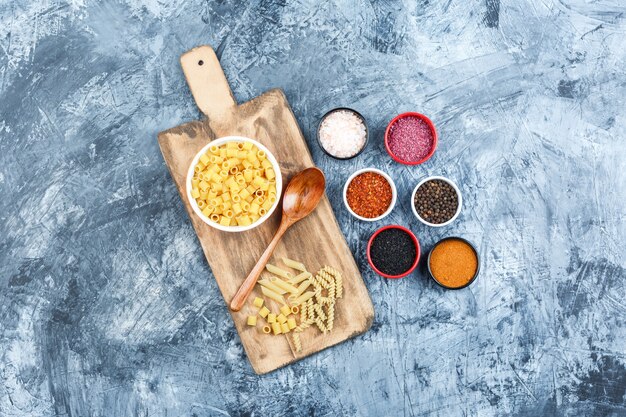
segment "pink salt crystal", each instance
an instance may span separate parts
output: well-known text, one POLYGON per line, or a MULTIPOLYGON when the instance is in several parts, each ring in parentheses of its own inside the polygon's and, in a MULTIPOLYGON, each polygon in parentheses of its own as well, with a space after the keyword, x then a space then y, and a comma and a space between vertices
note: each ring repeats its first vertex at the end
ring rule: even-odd
POLYGON ((434 136, 428 124, 420 118, 415 116, 407 116, 399 119, 390 127, 388 139, 388 145, 390 152, 399 159, 406 162, 417 162, 423 159, 429 154, 433 147, 434 143, 434 136))

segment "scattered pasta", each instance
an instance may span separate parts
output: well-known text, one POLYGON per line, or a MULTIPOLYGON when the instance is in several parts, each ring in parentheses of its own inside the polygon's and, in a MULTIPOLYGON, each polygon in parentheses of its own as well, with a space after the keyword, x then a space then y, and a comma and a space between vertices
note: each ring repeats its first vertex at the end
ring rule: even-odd
MULTIPOLYGON (((317 328, 321 333, 325 334, 333 330, 334 326, 336 305, 337 299, 343 297, 343 283, 341 273, 337 270, 329 266, 325 266, 313 274, 307 271, 306 267, 303 263, 287 258, 282 258, 283 262, 287 267, 300 272, 295 276, 287 270, 271 264, 267 264, 266 269, 272 276, 258 281, 262 294, 279 304, 273 308, 261 297, 256 297, 253 302, 254 306, 258 308, 258 316, 266 320, 262 328, 263 333, 276 335, 292 333, 291 340, 294 352, 302 352, 302 342, 300 334, 309 328, 317 328)), ((256 326, 258 319, 256 315, 248 317, 248 325, 256 326)))

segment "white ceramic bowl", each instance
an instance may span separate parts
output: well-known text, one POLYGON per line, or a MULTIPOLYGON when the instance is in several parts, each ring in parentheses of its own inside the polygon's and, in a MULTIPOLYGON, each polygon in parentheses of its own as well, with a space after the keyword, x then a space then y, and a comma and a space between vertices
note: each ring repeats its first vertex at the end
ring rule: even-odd
POLYGON ((367 168, 361 169, 353 173, 347 180, 344 186, 343 193, 343 198, 344 204, 349 212, 355 217, 361 220, 371 222, 380 220, 387 216, 393 209, 396 203, 397 197, 397 192, 396 187, 393 181, 389 175, 382 171, 378 169, 369 167, 371 168, 367 168), (350 207, 347 200, 347 190, 349 185, 354 178, 360 174, 365 172, 373 172, 381 175, 387 180, 391 187, 392 191, 392 200, 388 208, 382 215, 375 218, 367 218, 357 215, 350 207))
POLYGON ((210 226, 217 229, 228 232, 243 232, 254 228, 260 225, 271 216, 274 211, 279 204, 282 191, 282 178, 280 168, 274 156, 266 147, 255 140, 240 136, 228 136, 214 140, 201 149, 196 155, 192 161, 189 167, 186 180, 186 190, 188 200, 196 215, 204 222, 210 226), (276 201, 263 217, 250 225, 246 226, 224 226, 214 222, 203 215, 195 200, 191 195, 192 183, 194 168, 198 162, 201 155, 205 153, 211 146, 219 146, 231 141, 238 142, 249 142, 255 145, 259 149, 264 151, 273 168, 276 175, 276 201))
POLYGON ((419 221, 426 225, 433 227, 442 227, 447 225, 453 222, 457 218, 461 211, 462 205, 462 197, 461 193, 459 189, 455 183, 449 179, 441 176, 430 176, 420 181, 414 189, 411 195, 410 205, 415 216, 419 221), (416 193, 419 187, 426 182, 431 180, 440 180, 445 182, 451 185, 455 191, 457 195, 458 199, 458 205, 455 213, 453 217, 444 223, 438 224, 431 223, 427 221, 420 217, 415 207, 414 201, 416 193))

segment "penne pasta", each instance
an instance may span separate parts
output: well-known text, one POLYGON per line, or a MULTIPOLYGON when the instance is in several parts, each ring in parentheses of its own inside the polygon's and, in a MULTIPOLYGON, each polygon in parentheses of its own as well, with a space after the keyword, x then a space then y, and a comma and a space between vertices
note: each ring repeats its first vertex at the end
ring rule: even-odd
POLYGON ((269 289, 281 295, 285 294, 288 291, 278 286, 274 283, 272 282, 268 279, 258 280, 259 285, 260 285, 269 289))
POLYGON ((263 306, 259 311, 259 315, 264 318, 268 317, 268 315, 270 312, 270 311, 267 307, 263 306))
POLYGON ((274 277, 270 277, 270 282, 276 286, 280 288, 286 292, 288 292, 292 294, 296 292, 297 288, 290 284, 278 278, 274 277))
POLYGON ((280 304, 285 304, 285 301, 283 297, 279 294, 274 291, 270 290, 270 289, 263 286, 261 288, 263 294, 267 297, 272 299, 280 304))
POLYGON ((266 266, 266 270, 271 273, 282 278, 284 278, 288 280, 294 277, 293 276, 290 272, 289 272, 282 269, 274 265, 268 263, 266 266))
POLYGON ((303 281, 312 277, 312 274, 306 271, 299 274, 293 278, 289 280, 290 283, 294 285, 299 283, 303 281))
POLYGON ((303 263, 287 258, 283 257, 282 259, 284 264, 289 267, 293 269, 295 269, 302 272, 307 272, 306 268, 303 263))
POLYGON ((304 293, 310 286, 311 285, 311 281, 307 279, 308 280, 303 281, 297 288, 295 292, 291 293, 291 295, 297 298, 298 297, 304 293))
POLYGON ((292 300, 292 304, 299 305, 307 301, 313 297, 316 293, 313 291, 308 291, 298 297, 295 297, 292 299, 293 296, 288 297, 291 302, 292 300))

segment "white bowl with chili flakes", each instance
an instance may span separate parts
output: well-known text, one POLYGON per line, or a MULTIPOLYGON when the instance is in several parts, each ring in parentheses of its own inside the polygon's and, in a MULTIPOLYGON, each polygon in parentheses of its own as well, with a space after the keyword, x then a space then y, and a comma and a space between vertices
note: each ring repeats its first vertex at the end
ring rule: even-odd
POLYGON ((366 168, 354 172, 346 181, 343 191, 343 201, 348 211, 355 217, 360 220, 371 222, 383 219, 392 211, 396 203, 397 197, 396 187, 390 176, 381 170, 373 168, 366 168))

